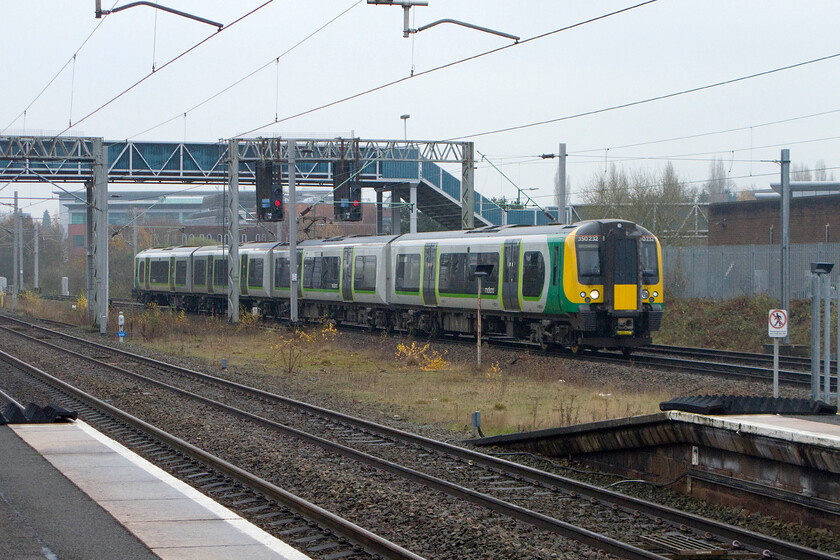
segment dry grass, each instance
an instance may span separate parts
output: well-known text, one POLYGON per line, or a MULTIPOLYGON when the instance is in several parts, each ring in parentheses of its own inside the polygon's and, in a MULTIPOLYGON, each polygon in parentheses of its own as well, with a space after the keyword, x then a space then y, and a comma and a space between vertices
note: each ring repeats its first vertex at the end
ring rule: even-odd
MULTIPOLYGON (((607 388, 581 375, 566 371, 566 360, 523 355, 511 360, 510 354, 485 346, 483 368, 476 368, 474 349, 460 346, 447 350, 441 345, 400 338, 353 333, 338 333, 330 323, 303 329, 266 328, 249 317, 236 327, 228 324, 225 318, 190 316, 153 307, 145 310, 126 311, 126 330, 129 341, 166 353, 194 358, 218 367, 225 358, 230 368, 245 368, 305 385, 309 390, 358 402, 388 405, 407 420, 459 430, 468 429, 471 412, 482 412, 482 429, 488 435, 560 426, 655 412, 660 402, 671 398, 664 392, 637 392, 636 388, 623 389, 607 388)), ((39 301, 19 306, 33 315, 70 322, 84 321, 83 312, 63 302, 39 301)), ((110 332, 116 332, 116 316, 112 313, 110 332)))

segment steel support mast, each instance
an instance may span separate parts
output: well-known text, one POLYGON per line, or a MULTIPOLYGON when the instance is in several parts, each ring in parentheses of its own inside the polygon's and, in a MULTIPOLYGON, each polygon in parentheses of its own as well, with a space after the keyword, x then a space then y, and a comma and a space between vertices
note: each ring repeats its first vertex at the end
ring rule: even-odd
POLYGON ((229 154, 228 169, 229 178, 228 185, 228 211, 230 218, 228 229, 230 240, 228 254, 228 298, 227 313, 229 321, 233 323, 239 322, 239 292, 240 288, 239 239, 239 139, 230 139, 228 149, 229 154))

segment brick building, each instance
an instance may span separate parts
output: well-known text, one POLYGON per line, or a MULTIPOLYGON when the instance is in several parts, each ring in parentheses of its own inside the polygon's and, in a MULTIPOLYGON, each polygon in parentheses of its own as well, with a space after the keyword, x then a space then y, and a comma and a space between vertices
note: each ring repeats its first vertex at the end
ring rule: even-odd
MULTIPOLYGON (((780 197, 766 199, 710 204, 708 210, 708 245, 755 245, 779 244, 781 239, 780 197)), ((828 242, 840 242, 840 195, 792 197, 790 213, 790 243, 797 244, 828 242)))

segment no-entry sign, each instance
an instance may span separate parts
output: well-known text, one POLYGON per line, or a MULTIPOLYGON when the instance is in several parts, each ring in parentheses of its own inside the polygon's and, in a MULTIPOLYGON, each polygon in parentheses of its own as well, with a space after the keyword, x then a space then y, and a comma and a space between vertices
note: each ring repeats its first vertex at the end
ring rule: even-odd
POLYGON ((776 338, 782 338, 788 336, 788 315, 787 310, 781 309, 772 309, 769 311, 768 326, 768 336, 776 338))

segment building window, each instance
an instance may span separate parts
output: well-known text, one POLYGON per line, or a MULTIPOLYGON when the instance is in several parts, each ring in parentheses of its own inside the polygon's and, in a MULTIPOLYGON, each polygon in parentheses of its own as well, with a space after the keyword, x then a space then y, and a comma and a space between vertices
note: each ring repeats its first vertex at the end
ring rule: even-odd
POLYGON ((86 222, 86 217, 84 213, 73 213, 71 216, 71 224, 85 224, 86 222))
POLYGON ((85 243, 85 239, 83 235, 74 235, 73 238, 73 245, 76 247, 84 247, 85 243))

